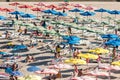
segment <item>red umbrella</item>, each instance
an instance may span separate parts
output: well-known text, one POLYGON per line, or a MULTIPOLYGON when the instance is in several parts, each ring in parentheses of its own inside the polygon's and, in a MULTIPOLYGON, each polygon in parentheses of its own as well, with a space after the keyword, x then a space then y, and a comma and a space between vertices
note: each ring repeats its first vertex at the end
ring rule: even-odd
POLYGON ((62 2, 64 3, 60 3, 60 6, 68 6, 70 4, 67 2, 62 2))
POLYGON ((20 5, 21 4, 17 2, 13 2, 13 3, 8 4, 14 6, 20 5))
POLYGON ((57 6, 53 4, 52 4, 45 7, 49 8, 53 9, 58 7, 57 6))
POLYGON ((38 16, 38 12, 42 11, 44 9, 40 8, 37 7, 35 8, 30 9, 33 11, 37 11, 37 18, 38 16))
POLYGON ((17 6, 21 4, 17 2, 13 2, 13 3, 8 4, 16 7, 15 8, 17 11, 17 6))
POLYGON ((41 6, 46 6, 44 3, 40 2, 37 4, 33 4, 35 5, 40 6, 43 7, 41 6))
POLYGON ((0 11, 3 11, 4 8, 0 8, 0 11))
POLYGON ((7 12, 11 12, 15 10, 12 9, 4 8, 2 11, 7 12))
POLYGON ((89 10, 93 10, 98 9, 96 7, 88 6, 83 9, 89 10))
POLYGON ((25 13, 27 8, 32 8, 32 6, 30 5, 22 5, 18 7, 21 8, 25 8, 25 13))
POLYGON ((42 69, 44 70, 36 71, 35 72, 35 73, 40 74, 57 74, 59 72, 53 69, 42 69))
POLYGON ((56 10, 70 10, 70 8, 64 6, 62 7, 56 8, 56 10))
POLYGON ((76 4, 72 6, 75 6, 73 7, 81 8, 85 8, 87 6, 80 4, 76 4))

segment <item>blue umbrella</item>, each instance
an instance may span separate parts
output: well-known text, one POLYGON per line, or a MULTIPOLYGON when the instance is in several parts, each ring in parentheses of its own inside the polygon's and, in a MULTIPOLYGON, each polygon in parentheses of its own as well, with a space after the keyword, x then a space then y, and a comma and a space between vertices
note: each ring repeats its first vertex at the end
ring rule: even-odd
POLYGON ((6 18, 7 17, 1 16, 0 15, 0 20, 5 20, 6 18))
POLYGON ((22 76, 24 75, 20 72, 18 71, 14 71, 10 73, 10 75, 17 76, 22 76))
POLYGON ((103 12, 108 12, 109 10, 102 8, 98 9, 93 11, 97 12, 101 12, 101 22, 102 20, 103 12))
POLYGON ((11 67, 7 67, 5 70, 5 72, 9 74, 12 73, 12 68, 11 67))
POLYGON ((24 12, 16 11, 12 12, 8 13, 10 14, 15 15, 21 15, 26 14, 24 12))
POLYGON ((119 14, 120 16, 120 11, 116 10, 112 10, 107 12, 110 14, 118 15, 119 14))
POLYGON ((18 50, 27 49, 27 46, 23 45, 17 45, 13 47, 14 50, 18 50))
POLYGON ((8 53, 5 52, 0 52, 0 54, 2 54, 3 55, 8 53))
POLYGON ((107 34, 100 36, 103 38, 114 39, 118 38, 119 36, 115 34, 107 34))
POLYGON ((61 37, 65 40, 80 40, 80 38, 76 36, 63 36, 61 37))
POLYGON ((32 18, 32 19, 36 18, 36 16, 32 14, 23 14, 25 15, 21 15, 21 17, 26 18, 32 18))
POLYGON ((68 11, 73 12, 84 12, 84 10, 81 10, 77 8, 73 9, 68 11))
POLYGON ((96 14, 93 12, 85 11, 87 12, 80 13, 80 15, 85 16, 94 16, 96 14))
POLYGON ((32 72, 34 72, 39 70, 41 69, 35 66, 30 66, 32 67, 27 68, 27 71, 32 72))
POLYGON ((55 15, 62 16, 67 16, 67 14, 65 13, 59 12, 54 13, 55 15))
POLYGON ((57 11, 48 9, 49 10, 45 10, 41 12, 47 13, 50 14, 48 13, 53 14, 57 13, 57 11))

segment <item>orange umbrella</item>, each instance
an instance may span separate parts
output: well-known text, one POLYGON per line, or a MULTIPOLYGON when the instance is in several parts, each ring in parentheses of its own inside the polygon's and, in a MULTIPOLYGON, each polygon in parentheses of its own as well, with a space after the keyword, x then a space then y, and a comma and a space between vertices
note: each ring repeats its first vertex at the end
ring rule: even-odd
POLYGON ((70 8, 64 6, 62 7, 56 8, 56 10, 70 10, 70 8))
POLYGON ((3 11, 6 12, 11 12, 15 10, 12 9, 4 8, 3 11))
POLYGON ((0 8, 0 11, 3 11, 4 8, 0 8))
POLYGON ((32 8, 32 6, 30 5, 22 5, 18 7, 21 8, 25 8, 25 13, 27 9, 28 8, 32 8))

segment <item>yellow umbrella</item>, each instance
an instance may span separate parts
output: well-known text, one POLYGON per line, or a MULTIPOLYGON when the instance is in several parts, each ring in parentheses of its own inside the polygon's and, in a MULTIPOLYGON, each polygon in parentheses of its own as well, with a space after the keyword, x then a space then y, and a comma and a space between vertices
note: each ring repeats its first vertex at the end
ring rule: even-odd
POLYGON ((29 76, 19 77, 18 80, 41 80, 43 79, 39 76, 35 75, 27 75, 29 76))
POLYGON ((102 54, 109 53, 109 50, 108 50, 101 48, 94 48, 96 49, 92 49, 88 51, 91 52, 98 54, 102 54))
POLYGON ((113 65, 120 66, 120 61, 115 61, 111 63, 113 65))
POLYGON ((88 53, 84 54, 81 53, 77 55, 79 57, 89 59, 98 59, 98 55, 96 55, 88 53))
POLYGON ((65 63, 78 64, 86 64, 86 61, 79 59, 72 58, 68 59, 64 61, 65 63))

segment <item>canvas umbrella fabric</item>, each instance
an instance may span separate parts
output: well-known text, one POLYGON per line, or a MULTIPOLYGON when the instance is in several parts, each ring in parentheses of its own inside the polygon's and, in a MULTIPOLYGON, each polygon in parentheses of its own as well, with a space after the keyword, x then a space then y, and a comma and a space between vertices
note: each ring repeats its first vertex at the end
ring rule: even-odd
POLYGON ((15 6, 15 10, 17 10, 17 6, 21 4, 17 2, 13 2, 13 3, 8 4, 14 6, 15 6))
POLYGON ((73 67, 67 64, 57 64, 55 65, 49 66, 50 69, 69 69, 73 67))
POLYGON ((50 14, 54 14, 58 12, 57 11, 48 9, 49 10, 43 10, 42 12, 50 14))
POLYGON ((40 68, 36 66, 32 66, 30 67, 29 68, 28 66, 27 71, 32 72, 39 71, 40 69, 40 68))
POLYGON ((40 8, 36 7, 37 8, 33 8, 30 10, 35 11, 37 12, 37 18, 38 16, 38 12, 40 12, 44 9, 40 8))
POLYGON ((57 6, 53 4, 48 5, 45 7, 50 8, 53 10, 55 8, 57 8, 57 6))
POLYGON ((34 72, 37 74, 57 74, 59 72, 53 69, 42 69, 44 70, 36 71, 34 72))
POLYGON ((91 10, 95 10, 97 8, 92 6, 88 6, 83 9, 85 9, 90 11, 91 10))
POLYGON ((100 36, 104 39, 115 39, 119 37, 118 35, 114 34, 105 34, 100 36))
POLYGON ((108 12, 108 10, 103 8, 101 8, 93 11, 98 12, 102 13, 101 14, 101 21, 102 23, 103 12, 108 12))
POLYGON ((120 61, 115 61, 110 64, 117 66, 120 66, 120 61))
POLYGON ((27 19, 31 18, 32 19, 36 18, 36 16, 32 14, 25 14, 20 16, 23 18, 27 18, 27 19))
POLYGON ((29 75, 22 77, 18 77, 18 80, 42 80, 42 78, 40 76, 36 75, 29 75))
POLYGON ((61 16, 67 16, 67 14, 65 13, 60 12, 56 12, 55 14, 54 12, 54 15, 61 16))
POLYGON ((10 12, 15 11, 12 9, 5 8, 4 7, 3 12, 6 12, 6 17, 7 15, 7 13, 10 12))
POLYGON ((28 8, 32 8, 32 6, 30 5, 22 5, 18 7, 21 8, 25 8, 25 11, 26 13, 28 8))
POLYGON ((3 20, 8 19, 6 17, 2 16, 0 16, 0 20, 3 20))
POLYGON ((38 3, 34 5, 40 6, 41 9, 43 7, 41 6, 46 6, 45 3, 41 2, 38 3))

